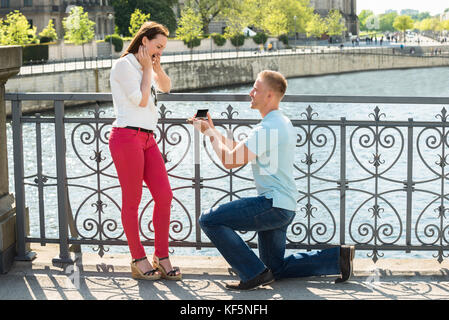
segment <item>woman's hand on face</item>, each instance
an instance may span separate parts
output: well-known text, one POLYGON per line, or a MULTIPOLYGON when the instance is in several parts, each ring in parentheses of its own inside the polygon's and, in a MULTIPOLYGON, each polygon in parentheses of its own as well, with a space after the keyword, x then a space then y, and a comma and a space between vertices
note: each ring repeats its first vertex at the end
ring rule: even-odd
POLYGON ((161 59, 160 55, 155 54, 153 57, 152 55, 153 70, 157 73, 161 71, 162 70, 161 65, 160 59, 161 59))
POLYGON ((152 67, 153 63, 152 64, 152 60, 146 47, 142 45, 139 48, 138 55, 137 55, 139 63, 142 65, 142 69, 146 69, 152 67))

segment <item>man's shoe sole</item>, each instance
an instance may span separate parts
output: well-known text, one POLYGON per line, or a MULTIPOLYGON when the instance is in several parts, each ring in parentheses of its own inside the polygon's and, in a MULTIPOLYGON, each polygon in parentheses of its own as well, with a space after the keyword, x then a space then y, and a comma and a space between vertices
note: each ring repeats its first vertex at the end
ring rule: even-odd
POLYGON ((265 283, 263 283, 255 287, 246 289, 236 288, 238 287, 233 288, 233 287, 226 286, 226 289, 233 291, 250 291, 255 290, 262 286, 267 286, 274 282, 276 280, 274 279, 271 280, 265 283))

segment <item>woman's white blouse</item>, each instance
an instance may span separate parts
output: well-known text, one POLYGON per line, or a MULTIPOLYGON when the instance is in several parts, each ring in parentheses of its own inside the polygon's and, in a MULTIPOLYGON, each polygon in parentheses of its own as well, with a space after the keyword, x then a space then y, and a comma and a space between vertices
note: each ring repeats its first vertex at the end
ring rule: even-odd
POLYGON ((139 104, 142 98, 140 87, 142 79, 142 71, 141 66, 134 54, 130 53, 124 57, 118 59, 113 64, 110 75, 110 80, 113 102, 116 118, 112 127, 124 127, 129 126, 138 127, 151 130, 156 130, 158 119, 158 112, 156 106, 157 93, 156 92, 157 88, 153 71, 151 80, 152 86, 151 94, 147 106, 141 108, 139 104))

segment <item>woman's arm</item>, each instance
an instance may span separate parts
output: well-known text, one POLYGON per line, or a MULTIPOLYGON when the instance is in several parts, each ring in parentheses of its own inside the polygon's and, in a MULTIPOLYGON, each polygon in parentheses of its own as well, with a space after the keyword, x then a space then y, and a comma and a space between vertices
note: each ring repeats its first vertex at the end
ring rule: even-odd
POLYGON ((152 71, 151 67, 147 68, 143 68, 143 72, 142 79, 140 87, 140 89, 142 93, 142 98, 139 104, 140 107, 146 107, 148 103, 151 91, 151 77, 152 71))
POLYGON ((153 70, 152 65, 153 64, 150 56, 145 46, 140 46, 137 57, 140 64, 141 64, 143 73, 140 88, 142 95, 141 100, 139 104, 140 107, 146 107, 148 103, 151 91, 151 79, 153 70))
POLYGON ((155 80, 157 83, 158 87, 161 91, 165 93, 169 93, 171 89, 171 80, 162 68, 160 62, 160 56, 155 56, 153 59, 153 69, 155 73, 155 80))

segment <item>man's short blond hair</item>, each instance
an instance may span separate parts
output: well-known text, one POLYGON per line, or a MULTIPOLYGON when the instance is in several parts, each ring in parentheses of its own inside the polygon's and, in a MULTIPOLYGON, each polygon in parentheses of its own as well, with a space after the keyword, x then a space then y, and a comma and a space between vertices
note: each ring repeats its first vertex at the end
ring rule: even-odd
POLYGON ((287 87, 287 81, 284 76, 280 73, 275 71, 268 70, 264 70, 258 74, 258 78, 259 78, 263 81, 273 90, 279 93, 282 98, 285 95, 287 87))

